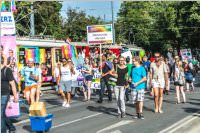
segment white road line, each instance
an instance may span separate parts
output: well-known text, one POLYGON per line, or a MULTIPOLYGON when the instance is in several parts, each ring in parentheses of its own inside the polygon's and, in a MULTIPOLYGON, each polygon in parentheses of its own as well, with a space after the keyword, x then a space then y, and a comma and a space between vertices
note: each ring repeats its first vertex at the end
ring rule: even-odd
POLYGON ((20 122, 14 123, 13 122, 14 126, 18 126, 18 125, 30 122, 30 120, 28 119, 26 119, 21 121, 20 122))
POLYGON ((182 119, 174 124, 159 132, 160 133, 172 133, 172 131, 178 130, 177 129, 182 127, 193 120, 199 117, 200 115, 199 113, 193 113, 193 114, 182 119))
POLYGON ((76 122, 84 120, 90 118, 103 114, 104 113, 98 113, 84 117, 71 121, 60 124, 52 127, 52 129, 57 128, 59 127, 68 125, 76 122))
POLYGON ((115 130, 117 131, 113 131, 110 133, 123 133, 119 130, 115 130))
POLYGON ((129 124, 135 121, 132 120, 123 120, 119 122, 109 126, 103 129, 98 131, 97 133, 101 133, 112 129, 117 128, 121 126, 129 124))
POLYGON ((172 130, 167 133, 174 133, 179 129, 182 127, 186 126, 185 125, 198 118, 199 117, 193 117, 193 118, 187 121, 181 125, 178 126, 172 129, 170 129, 172 130))

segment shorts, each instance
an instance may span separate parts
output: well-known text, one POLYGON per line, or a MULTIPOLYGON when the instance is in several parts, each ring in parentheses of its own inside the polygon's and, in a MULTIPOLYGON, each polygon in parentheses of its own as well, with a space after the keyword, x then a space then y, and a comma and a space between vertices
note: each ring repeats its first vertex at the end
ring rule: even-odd
POLYGON ((157 80, 153 79, 152 82, 152 87, 155 88, 160 88, 164 89, 165 87, 165 81, 163 80, 157 80))
POLYGON ((144 100, 144 94, 145 96, 144 91, 144 89, 140 90, 135 90, 134 88, 132 92, 131 92, 133 103, 138 102, 138 101, 143 102, 144 100))
POLYGON ((71 80, 67 81, 61 81, 60 84, 60 89, 64 91, 65 92, 71 92, 71 88, 72 82, 71 80))
POLYGON ((89 75, 85 77, 85 80, 88 81, 92 81, 93 77, 92 75, 89 75))
POLYGON ((33 85, 31 86, 25 86, 24 92, 25 91, 26 92, 27 91, 31 91, 31 89, 37 89, 38 86, 37 85, 33 85))
POLYGON ((190 80, 186 80, 186 83, 192 83, 194 81, 190 80))

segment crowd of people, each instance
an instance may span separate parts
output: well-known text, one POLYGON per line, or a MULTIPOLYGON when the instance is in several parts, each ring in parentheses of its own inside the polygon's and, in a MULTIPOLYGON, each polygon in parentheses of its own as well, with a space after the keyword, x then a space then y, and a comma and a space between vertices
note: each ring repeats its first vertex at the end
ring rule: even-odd
MULTIPOLYGON (((144 119, 143 109, 144 99, 147 92, 154 97, 155 113, 163 113, 163 94, 169 95, 170 85, 170 81, 174 82, 176 93, 176 104, 185 103, 187 102, 185 91, 195 91, 194 84, 195 76, 199 68, 199 62, 194 58, 191 60, 181 60, 179 56, 175 56, 173 62, 170 62, 168 58, 164 58, 159 52, 155 52, 153 58, 134 56, 133 58, 120 56, 114 56, 106 51, 101 54, 102 62, 100 62, 100 55, 93 55, 84 58, 84 64, 82 65, 81 72, 83 76, 83 84, 82 88, 83 96, 83 101, 87 102, 91 100, 91 85, 93 78, 93 68, 98 68, 101 73, 100 82, 99 98, 97 102, 100 104, 104 102, 104 95, 106 90, 108 97, 108 101, 113 102, 113 97, 112 93, 114 92, 118 111, 118 117, 124 118, 126 115, 126 102, 135 104, 136 113, 134 116, 135 119, 144 119), (184 100, 181 103, 180 92, 184 100)), ((6 125, 10 131, 15 130, 14 126, 10 124, 9 119, 5 115, 6 105, 10 96, 10 87, 13 94, 15 103, 18 99, 16 85, 14 75, 12 72, 12 62, 13 58, 6 59, 5 55, 1 52, 1 83, 2 81, 1 90, 1 102, 2 110, 1 117, 2 131, 6 131, 6 125)), ((19 83, 22 78, 25 84, 25 87, 23 91, 24 97, 29 105, 40 100, 41 87, 42 81, 42 70, 39 63, 35 63, 33 59, 29 59, 26 66, 21 70, 20 75, 19 83)), ((72 60, 64 58, 57 65, 54 71, 56 79, 56 84, 58 89, 58 93, 63 99, 62 107, 70 108, 70 103, 72 88, 72 76, 75 75, 75 67, 72 60)))

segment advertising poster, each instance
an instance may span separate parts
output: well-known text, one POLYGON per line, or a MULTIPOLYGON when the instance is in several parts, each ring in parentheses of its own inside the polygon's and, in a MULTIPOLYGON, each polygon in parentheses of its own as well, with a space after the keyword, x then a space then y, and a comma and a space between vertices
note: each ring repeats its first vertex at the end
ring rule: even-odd
POLYGON ((3 55, 6 59, 7 57, 7 61, 6 65, 10 67, 11 67, 12 70, 15 78, 17 81, 17 72, 16 55, 16 36, 15 23, 14 19, 13 14, 12 12, 1 12, 1 40, 1 44, 3 47, 3 55))

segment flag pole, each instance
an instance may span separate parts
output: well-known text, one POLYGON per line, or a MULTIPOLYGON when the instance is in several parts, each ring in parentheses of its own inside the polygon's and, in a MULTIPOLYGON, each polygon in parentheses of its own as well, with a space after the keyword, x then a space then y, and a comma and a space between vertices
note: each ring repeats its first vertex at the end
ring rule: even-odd
POLYGON ((100 65, 101 71, 100 71, 102 75, 102 44, 100 44, 100 65))

